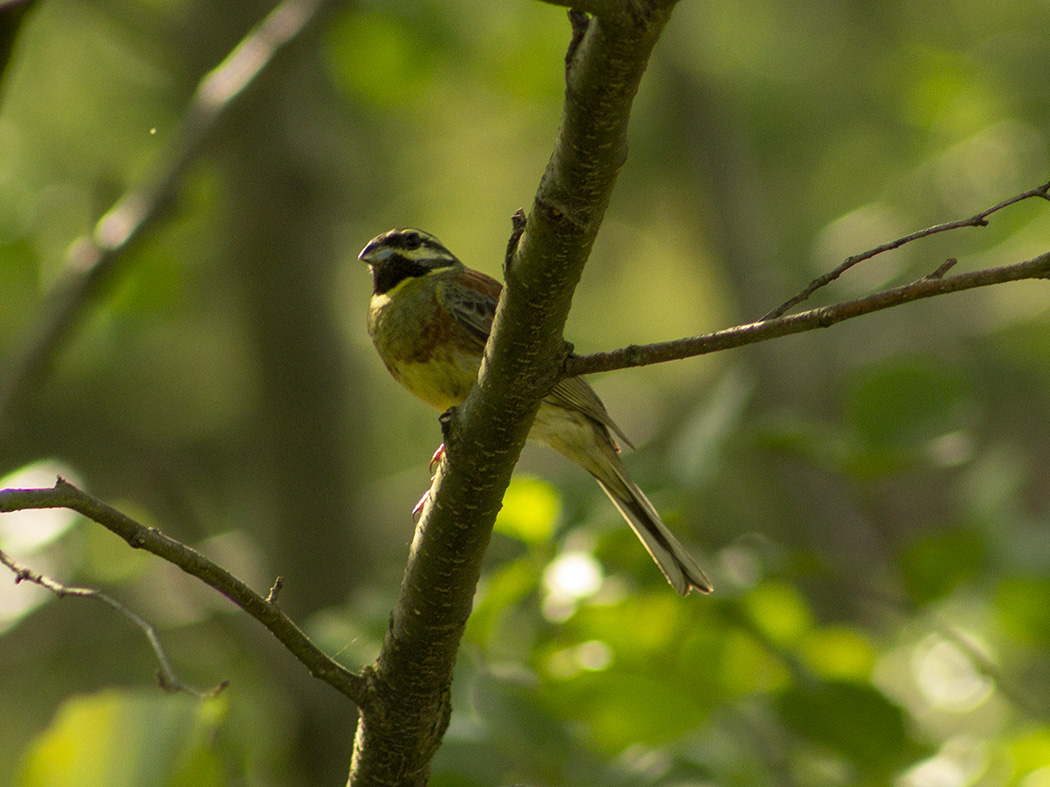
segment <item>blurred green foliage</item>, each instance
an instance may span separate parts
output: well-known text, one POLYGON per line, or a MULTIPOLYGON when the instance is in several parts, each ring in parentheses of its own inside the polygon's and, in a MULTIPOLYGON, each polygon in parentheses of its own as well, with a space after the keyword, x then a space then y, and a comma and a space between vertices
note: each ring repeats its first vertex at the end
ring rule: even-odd
MULTIPOLYGON (((499 520, 456 674, 453 722, 434 766, 434 785, 897 785, 901 787, 1039 787, 1050 783, 1050 428, 1050 330, 1044 285, 1032 281, 913 305, 752 349, 606 376, 595 382, 613 415, 641 449, 626 459, 639 482, 716 581, 711 598, 677 598, 593 482, 551 454, 528 448, 499 520)), ((343 5, 276 62, 230 113, 186 176, 162 226, 130 251, 122 277, 95 302, 0 458, 7 485, 39 485, 60 471, 114 505, 214 556, 260 590, 284 575, 282 602, 328 651, 353 668, 377 654, 413 530, 408 511, 428 484, 427 461, 440 438, 434 414, 396 388, 362 330, 369 278, 354 256, 370 237, 395 225, 427 227, 471 265, 498 276, 513 210, 529 204, 556 135, 569 30, 563 10, 527 0, 491 4, 433 0, 343 5)), ((758 317, 846 256, 933 223, 967 216, 1047 179, 1050 131, 1050 16, 1040 0, 869 3, 682 0, 654 56, 631 123, 631 151, 566 331, 581 352, 695 334, 758 317)), ((0 767, 0 785, 284 785, 344 783, 356 714, 215 594, 83 521, 27 519, 0 531, 3 549, 63 581, 98 586, 153 622, 182 680, 204 687, 231 680, 220 699, 204 703, 153 689, 154 657, 137 629, 99 605, 0 583, 0 708, 0 767)), ((0 108, 0 358, 9 358, 60 276, 66 247, 164 155, 199 76, 218 63, 271 4, 190 0, 43 1, 19 38, 0 108)), ((1050 210, 1033 202, 992 217, 990 227, 945 235, 866 262, 813 299, 822 304, 924 276, 955 256, 961 270, 1022 260, 1048 249, 1050 210)))
POLYGON ((91 784, 106 784, 112 787, 131 787, 135 785, 220 785, 225 783, 219 748, 208 740, 221 721, 222 713, 216 706, 223 703, 200 703, 187 698, 169 699, 157 694, 109 692, 73 698, 60 708, 49 729, 36 740, 25 758, 19 783, 28 787, 91 784))

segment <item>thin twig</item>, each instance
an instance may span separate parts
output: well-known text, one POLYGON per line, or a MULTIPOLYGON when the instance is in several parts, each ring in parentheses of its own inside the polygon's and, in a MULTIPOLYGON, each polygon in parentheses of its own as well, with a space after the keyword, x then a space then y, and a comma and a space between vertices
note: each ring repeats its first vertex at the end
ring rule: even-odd
POLYGON ((154 175, 128 191, 96 224, 92 232, 73 242, 67 254, 62 279, 47 296, 39 318, 30 326, 7 365, 0 391, 0 443, 15 430, 24 412, 29 407, 53 363, 70 338, 83 313, 105 286, 111 283, 129 246, 160 220, 210 131, 236 98, 285 45, 301 33, 323 5, 322 0, 285 0, 250 31, 223 61, 201 79, 189 105, 181 127, 154 175))
POLYGON ((105 527, 125 540, 131 547, 143 549, 166 560, 220 592, 263 625, 316 677, 332 686, 360 707, 369 705, 371 697, 365 678, 348 670, 321 651, 287 615, 240 580, 190 547, 162 533, 157 529, 145 526, 60 478, 51 489, 0 489, 0 513, 31 509, 66 508, 73 510, 105 527))
POLYGON ((208 699, 218 695, 228 685, 228 681, 224 681, 207 691, 201 691, 193 688, 182 682, 176 674, 160 642, 155 628, 144 619, 110 596, 96 589, 84 587, 66 585, 27 567, 0 550, 0 563, 9 568, 15 575, 15 584, 26 581, 37 585, 51 592, 59 598, 72 597, 96 599, 121 614, 143 631, 160 665, 157 675, 161 687, 166 691, 187 693, 199 699, 208 699))
POLYGON ((954 267, 958 264, 958 260, 955 258, 950 258, 931 273, 924 278, 929 279, 941 279, 954 267))
POLYGON ((779 337, 830 326, 842 321, 925 298, 1013 281, 1050 278, 1050 251, 1028 261, 951 276, 937 276, 944 266, 933 274, 906 285, 882 291, 865 297, 799 313, 737 326, 700 336, 639 346, 635 345, 608 352, 567 358, 565 366, 566 377, 648 365, 687 358, 738 347, 779 337))
POLYGON ((837 279, 848 270, 859 263, 885 252, 897 249, 908 243, 940 233, 965 227, 979 227, 986 226, 988 216, 1017 203, 1035 197, 1050 199, 1050 182, 1049 182, 1003 201, 996 205, 968 218, 936 225, 883 244, 862 253, 848 257, 836 268, 815 279, 797 294, 762 317, 760 321, 770 320, 781 316, 795 306, 809 298, 814 292, 837 279))
POLYGON ((279 593, 283 588, 283 577, 277 576, 266 597, 266 602, 272 606, 276 606, 279 593))

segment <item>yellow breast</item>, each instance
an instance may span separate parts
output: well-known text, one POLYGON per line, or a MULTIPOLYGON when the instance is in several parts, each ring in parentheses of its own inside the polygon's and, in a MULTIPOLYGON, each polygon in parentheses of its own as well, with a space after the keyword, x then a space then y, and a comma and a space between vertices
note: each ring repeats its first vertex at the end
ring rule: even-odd
POLYGON ((393 376, 416 396, 440 411, 462 403, 476 379, 480 363, 480 355, 465 351, 457 337, 457 331, 463 330, 440 306, 435 297, 435 275, 406 279, 387 293, 373 296, 368 313, 368 331, 380 356, 393 376))

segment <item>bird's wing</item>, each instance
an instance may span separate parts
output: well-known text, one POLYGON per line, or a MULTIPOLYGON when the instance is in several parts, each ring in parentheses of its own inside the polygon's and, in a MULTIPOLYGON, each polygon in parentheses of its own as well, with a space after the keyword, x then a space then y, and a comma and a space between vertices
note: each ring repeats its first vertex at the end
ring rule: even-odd
POLYGON ((456 278, 441 282, 438 288, 437 295, 440 304, 468 333, 477 344, 477 352, 481 352, 489 336, 498 300, 502 287, 498 281, 482 273, 466 268, 456 278))
POLYGON ((603 403, 588 383, 582 377, 571 377, 560 381, 546 398, 547 402, 563 408, 580 412, 584 414, 603 425, 616 434, 625 445, 633 449, 631 442, 610 417, 603 403))
MULTIPOLYGON (((490 333, 497 304, 502 288, 498 281, 480 272, 468 268, 459 273, 457 278, 442 281, 438 288, 437 295, 440 305, 461 324, 476 343, 477 352, 482 351, 490 333)), ((611 430, 628 447, 633 448, 631 442, 611 418, 597 395, 582 377, 573 377, 560 381, 546 398, 548 402, 563 408, 581 412, 611 430)))

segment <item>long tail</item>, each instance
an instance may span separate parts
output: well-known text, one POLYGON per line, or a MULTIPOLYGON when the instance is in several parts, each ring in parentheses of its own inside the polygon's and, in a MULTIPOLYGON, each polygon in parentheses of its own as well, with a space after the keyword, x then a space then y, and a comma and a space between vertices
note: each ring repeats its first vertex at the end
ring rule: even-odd
POLYGON ((560 382, 553 393, 540 405, 529 438, 546 444, 582 467, 595 478, 629 524, 672 586, 684 597, 693 589, 703 594, 711 592, 712 585, 703 571, 661 520, 653 505, 629 476, 618 454, 619 450, 610 432, 623 436, 612 422, 596 394, 581 378, 569 378, 560 382))
POLYGON ((707 576, 684 547, 661 520, 653 505, 628 475, 617 457, 613 456, 610 467, 623 487, 623 491, 595 476, 598 482, 639 538, 668 581, 680 595, 687 596, 692 589, 704 594, 712 592, 713 587, 707 576))

